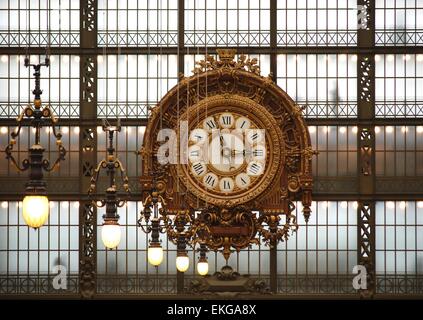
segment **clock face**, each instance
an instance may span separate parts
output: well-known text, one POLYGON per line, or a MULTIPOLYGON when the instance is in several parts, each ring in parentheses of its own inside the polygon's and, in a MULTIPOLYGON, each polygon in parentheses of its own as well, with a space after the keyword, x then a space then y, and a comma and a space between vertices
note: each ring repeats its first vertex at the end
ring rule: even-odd
POLYGON ((197 187, 212 195, 221 196, 232 196, 245 194, 262 180, 265 173, 268 148, 265 131, 259 124, 245 115, 236 112, 224 111, 210 114, 197 121, 191 129, 189 134, 188 157, 189 161, 187 170, 195 182, 197 187))

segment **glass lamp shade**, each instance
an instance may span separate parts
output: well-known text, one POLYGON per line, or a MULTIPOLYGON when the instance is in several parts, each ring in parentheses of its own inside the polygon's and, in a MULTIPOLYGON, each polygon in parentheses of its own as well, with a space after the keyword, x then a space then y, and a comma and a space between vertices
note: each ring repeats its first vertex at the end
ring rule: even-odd
POLYGON ((119 245, 121 238, 121 229, 119 224, 117 223, 104 223, 102 227, 101 235, 102 237, 102 241, 106 248, 110 249, 114 249, 115 248, 119 245))
POLYGON ((176 267, 179 272, 185 272, 188 270, 189 266, 189 260, 188 256, 177 256, 176 261, 176 267))
POLYGON ((198 274, 203 276, 207 274, 209 266, 207 261, 199 261, 197 264, 197 270, 198 274))
POLYGON ((148 249, 148 260, 151 265, 156 266, 160 265, 163 260, 163 250, 161 246, 150 246, 148 249))
POLYGON ((38 228, 42 226, 46 221, 48 217, 49 213, 49 201, 47 196, 35 195, 26 195, 23 200, 23 217, 25 221, 28 226, 34 228, 38 228))

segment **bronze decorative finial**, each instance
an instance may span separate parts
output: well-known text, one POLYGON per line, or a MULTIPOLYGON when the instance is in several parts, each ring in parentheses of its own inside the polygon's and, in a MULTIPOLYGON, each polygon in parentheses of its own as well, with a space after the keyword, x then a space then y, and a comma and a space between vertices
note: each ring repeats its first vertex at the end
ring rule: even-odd
POLYGON ((216 49, 217 52, 219 56, 219 59, 224 62, 230 62, 234 60, 236 52, 236 49, 216 49))

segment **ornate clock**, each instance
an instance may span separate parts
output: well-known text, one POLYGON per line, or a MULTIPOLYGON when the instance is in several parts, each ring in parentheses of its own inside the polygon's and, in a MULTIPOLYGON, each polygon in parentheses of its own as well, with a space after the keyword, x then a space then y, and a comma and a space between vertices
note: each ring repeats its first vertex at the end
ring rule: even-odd
POLYGON ((308 131, 300 109, 285 92, 276 85, 270 77, 261 77, 256 59, 247 59, 243 54, 235 61, 235 50, 218 50, 219 61, 210 56, 198 63, 191 77, 181 77, 177 86, 170 90, 152 111, 145 134, 142 152, 144 158, 141 182, 146 197, 153 190, 166 200, 166 215, 177 215, 181 213, 195 226, 188 235, 194 240, 200 238, 210 249, 221 250, 227 258, 232 248, 239 250, 256 241, 259 234, 267 242, 287 239, 289 228, 296 229, 296 222, 294 200, 302 199, 304 215, 307 221, 310 213, 312 181, 311 168, 312 151, 308 131), (162 135, 164 129, 170 130, 176 134, 162 135), (169 157, 169 153, 177 153, 174 157, 169 157))

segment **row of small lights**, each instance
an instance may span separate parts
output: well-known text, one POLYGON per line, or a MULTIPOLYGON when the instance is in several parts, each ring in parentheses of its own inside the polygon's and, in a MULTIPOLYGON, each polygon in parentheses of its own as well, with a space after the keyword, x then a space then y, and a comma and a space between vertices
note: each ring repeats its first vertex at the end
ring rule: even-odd
MULTIPOLYGON (((332 205, 331 201, 319 201, 321 202, 317 202, 321 205, 321 207, 325 209, 331 206, 332 205)), ((399 209, 405 209, 408 205, 409 204, 405 201, 400 201, 398 205, 399 209)), ((393 201, 387 201, 386 203, 386 207, 392 209, 396 208, 395 207, 395 202, 393 201)), ((70 202, 64 201, 61 202, 61 207, 64 209, 68 209, 70 205, 70 202)), ((340 204, 341 208, 345 209, 348 208, 348 202, 346 201, 341 201, 340 204)), ((7 209, 8 207, 8 202, 4 200, 1 204, 2 209, 7 209)), ((79 202, 77 201, 73 201, 72 204, 73 208, 78 209, 79 207, 79 202)), ((355 210, 356 209, 358 208, 358 204, 357 200, 352 202, 352 206, 355 210)), ((52 209, 56 207, 55 202, 51 201, 49 204, 50 209, 52 209)), ((419 208, 423 208, 423 201, 417 201, 417 207, 419 208)), ((19 202, 18 203, 18 207, 22 207, 22 201, 21 201, 19 202)))
MULTIPOLYGON (((386 126, 385 128, 385 132, 388 133, 393 133, 394 131, 394 127, 392 126, 386 126)), ((325 125, 322 129, 324 133, 332 132, 331 131, 331 127, 325 125)), ((402 126, 401 128, 401 132, 403 133, 407 133, 409 131, 409 127, 407 126, 402 126)), ((341 126, 343 127, 339 127, 339 132, 343 134, 347 132, 347 127, 341 126)), ((311 133, 315 133, 317 129, 316 130, 316 126, 309 126, 309 132, 311 133)), ((423 126, 417 126, 416 128, 416 132, 419 133, 423 133, 423 126)), ((358 128, 359 127, 355 126, 351 128, 351 131, 356 134, 358 132, 358 128)), ((377 134, 381 132, 382 131, 381 127, 377 126, 375 128, 375 133, 377 134)))
MULTIPOLYGON (((68 134, 70 131, 69 127, 61 127, 59 131, 63 134, 68 134)), ((3 134, 7 134, 8 132, 8 128, 6 127, 1 127, 0 129, 0 133, 3 134)), ((132 128, 130 127, 127 127, 123 128, 124 132, 128 133, 128 134, 132 133, 132 128)), ((80 127, 74 127, 72 131, 73 131, 73 133, 77 135, 80 131, 80 127)), ((144 126, 139 126, 138 131, 142 134, 146 131, 144 126)), ((46 133, 51 133, 53 128, 47 127, 45 128, 44 128, 46 133)), ((97 129, 97 133, 102 133, 103 131, 102 127, 98 126, 97 129)), ((32 132, 35 133, 35 128, 32 128, 32 132)))
MULTIPOLYGON (((394 127, 392 126, 385 126, 385 133, 394 133, 394 127)), ((0 127, 0 134, 8 134, 8 128, 6 127, 0 127)), ((409 130, 409 126, 401 126, 401 133, 407 133, 409 130)), ((69 127, 62 127, 60 131, 64 134, 69 134, 69 127)), ((347 131, 347 127, 341 126, 343 127, 339 127, 339 132, 344 135, 347 131)), ((332 128, 328 126, 324 126, 322 130, 325 133, 331 132, 332 128)), ((416 132, 420 134, 423 133, 423 126, 416 126, 416 132)), ((123 131, 131 135, 132 131, 132 127, 125 127, 123 131)), ((309 126, 309 133, 316 133, 316 126, 309 126)), ((73 134, 79 134, 81 128, 77 127, 73 127, 73 134)), ((145 131, 145 127, 141 126, 137 129, 142 135, 145 131)), ((352 132, 356 134, 358 132, 358 128, 359 127, 355 126, 351 128, 352 132)), ((382 129, 378 126, 375 126, 375 132, 376 134, 380 133, 382 129)), ((97 133, 102 133, 102 127, 98 126, 97 129, 97 133)), ((45 128, 46 133, 50 133, 52 129, 49 127, 45 128)), ((32 128, 32 131, 35 132, 35 128, 32 128)))
MULTIPOLYGON (((321 201, 319 203, 324 210, 330 206, 331 206, 331 201, 321 201)), ((398 205, 399 208, 403 210, 407 208, 409 202, 405 201, 400 201, 398 205)), ((393 201, 386 201, 386 207, 390 209, 394 209, 396 207, 396 203, 393 201)), ((348 202, 343 200, 340 204, 341 208, 345 209, 348 208, 348 202)), ((417 207, 423 209, 423 201, 417 201, 417 207)), ((359 202, 356 201, 352 202, 353 209, 357 209, 358 207, 358 203, 359 202)))
MULTIPOLYGON (((9 60, 8 55, 2 55, 0 61, 6 64, 9 60)), ((416 54, 416 61, 423 62, 423 54, 416 54)), ((348 59, 346 54, 342 54, 338 56, 340 61, 344 61, 348 59)), ((395 56, 391 54, 386 56, 386 61, 394 61, 395 56)), ((409 54, 402 55, 403 60, 407 61, 411 60, 411 55, 409 54)), ((108 56, 108 61, 112 63, 116 61, 115 56, 111 55, 112 56, 108 56)), ((69 57, 70 56, 66 55, 61 57, 65 63, 69 62, 69 57)), ((375 62, 381 61, 382 56, 377 54, 375 57, 375 62)), ((98 56, 97 59, 98 63, 102 63, 104 60, 103 56, 98 56)), ((294 58, 295 61, 300 61, 301 59, 300 55, 295 55, 294 58)), ((357 55, 351 55, 351 61, 357 61, 357 55)), ((74 56, 74 62, 80 62, 80 56, 74 56)), ((19 56, 19 62, 23 62, 25 56, 19 56)), ((55 62, 55 56, 50 57, 51 62, 55 62)), ((327 61, 331 60, 328 55, 323 58, 327 61)), ((314 59, 315 55, 308 55, 309 59, 314 59)), ((129 56, 125 56, 125 60, 126 62, 129 56)), ((279 55, 283 58, 286 55, 279 55)))
MULTIPOLYGON (((386 56, 386 60, 391 62, 395 60, 395 55, 390 54, 386 56)), ((347 60, 347 56, 346 54, 342 54, 337 56, 340 61, 345 61, 347 60)), ((411 55, 409 54, 405 54, 401 56, 404 61, 407 61, 411 60, 411 55)), ((417 54, 416 57, 416 61, 421 62, 423 62, 423 54, 417 54)), ((382 55, 375 54, 375 61, 377 62, 381 61, 382 57, 382 55)), ((350 59, 354 62, 358 60, 358 56, 354 54, 353 56, 352 54, 350 59)), ((296 55, 292 58, 296 61, 300 61, 302 60, 300 55, 296 55)), ((315 59, 315 55, 304 55, 308 57, 307 59, 311 60, 315 59)), ((331 61, 330 56, 327 55, 323 57, 325 61, 331 61)), ((283 54, 279 56, 284 59, 285 55, 283 54)))
MULTIPOLYGON (((0 59, 2 61, 0 62, 6 63, 10 60, 9 59, 8 55, 2 55, 0 59)), ((63 55, 61 58, 64 63, 68 63, 70 60, 70 59, 69 55, 63 55)), ((22 55, 18 57, 17 63, 21 63, 24 62, 25 56, 22 56, 22 55)), ((78 56, 74 56, 73 58, 75 62, 79 63, 80 59, 80 57, 78 56)), ((50 61, 53 62, 56 60, 55 56, 50 56, 50 61)))

